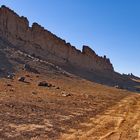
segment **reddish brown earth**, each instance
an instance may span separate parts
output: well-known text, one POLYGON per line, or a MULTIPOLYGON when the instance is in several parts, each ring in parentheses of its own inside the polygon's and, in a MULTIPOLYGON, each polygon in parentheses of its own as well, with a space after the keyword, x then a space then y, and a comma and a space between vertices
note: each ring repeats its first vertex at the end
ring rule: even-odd
POLYGON ((45 75, 31 73, 21 70, 17 73, 15 78, 13 80, 2 78, 0 81, 0 137, 1 140, 48 140, 46 139, 54 140, 58 139, 69 140, 111 140, 140 140, 140 95, 138 94, 105 86, 84 80, 71 74, 70 76, 56 73, 52 73, 48 68, 45 75), (52 84, 53 86, 48 88, 46 87, 38 87, 38 82, 45 80, 52 84), (24 83, 17 80, 19 76, 25 76, 28 83, 24 83), (63 96, 62 92, 69 93, 71 96, 63 96))
POLYGON ((110 61, 106 56, 102 57, 98 56, 95 52, 85 45, 82 51, 77 50, 77 49, 43 28, 35 22, 32 27, 29 27, 29 21, 24 17, 20 17, 10 9, 4 6, 0 7, 0 140, 140 140, 140 93, 140 81, 137 79, 133 79, 128 75, 122 75, 114 71, 114 69, 110 61), (51 87, 44 87, 38 86, 38 82, 46 81, 51 87), (24 69, 25 64, 28 64, 31 68, 30 70, 24 69), (8 79, 9 73, 11 77, 12 73, 16 74, 13 79, 8 79), (26 77, 24 82, 17 80, 22 77, 26 77))

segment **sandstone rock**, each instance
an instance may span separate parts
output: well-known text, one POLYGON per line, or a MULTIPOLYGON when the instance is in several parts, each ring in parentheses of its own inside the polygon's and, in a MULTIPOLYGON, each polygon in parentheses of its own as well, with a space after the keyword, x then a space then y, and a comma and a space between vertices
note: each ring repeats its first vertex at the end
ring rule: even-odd
POLYGON ((89 47, 84 45, 82 51, 82 53, 90 56, 91 54, 91 56, 95 55, 96 57, 96 53, 89 47))
POLYGON ((37 56, 42 59, 46 60, 59 66, 69 66, 69 65, 90 71, 97 70, 102 71, 106 70, 110 71, 114 71, 112 64, 111 65, 110 60, 105 57, 99 57, 91 48, 87 46, 83 46, 83 48, 82 52, 78 50, 73 46, 69 43, 53 34, 38 24, 37 23, 33 23, 32 27, 29 27, 29 22, 27 18, 18 16, 15 12, 4 6, 3 5, 0 9, 0 37, 1 37, 7 40, 15 46, 20 50, 24 52, 26 52, 31 55, 34 54, 34 56, 37 56))

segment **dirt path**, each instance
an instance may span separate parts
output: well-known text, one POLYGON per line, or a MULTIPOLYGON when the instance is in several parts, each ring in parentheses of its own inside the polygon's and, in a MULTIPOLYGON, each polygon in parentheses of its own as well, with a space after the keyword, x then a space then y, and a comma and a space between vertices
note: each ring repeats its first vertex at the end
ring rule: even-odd
POLYGON ((136 94, 123 99, 117 104, 113 107, 107 110, 104 114, 96 116, 95 118, 91 118, 88 122, 84 123, 81 123, 79 128, 81 128, 77 130, 73 129, 70 129, 68 133, 64 135, 63 135, 61 139, 70 140, 87 140, 85 139, 92 140, 140 140, 140 95, 138 95, 136 94))

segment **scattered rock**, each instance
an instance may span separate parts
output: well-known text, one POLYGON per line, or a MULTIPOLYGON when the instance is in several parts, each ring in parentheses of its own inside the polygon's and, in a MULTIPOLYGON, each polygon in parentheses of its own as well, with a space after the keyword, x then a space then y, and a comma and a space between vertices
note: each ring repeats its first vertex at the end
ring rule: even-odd
POLYGON ((62 92, 62 96, 64 97, 68 97, 72 95, 71 94, 66 92, 62 92))
POLYGON ((124 89, 124 87, 119 85, 115 85, 114 87, 118 89, 124 89))
POLYGON ((7 78, 9 79, 13 79, 13 76, 12 75, 8 75, 7 78))
POLYGON ((37 95, 37 92, 32 92, 32 94, 37 95))
POLYGON ((8 73, 7 78, 9 79, 13 79, 15 75, 16 74, 12 73, 8 72, 7 75, 8 73))
POLYGON ((23 82, 25 82, 25 77, 20 77, 19 76, 18 81, 23 82))
POLYGON ((7 84, 7 86, 13 86, 11 84, 7 84))
POLYGON ((117 85, 114 86, 115 88, 119 88, 119 86, 117 85))
POLYGON ((38 86, 48 87, 52 87, 52 84, 47 83, 49 82, 43 81, 41 82, 39 82, 38 86))
POLYGON ((23 69, 28 71, 29 69, 30 71, 30 65, 28 64, 24 64, 23 69))
POLYGON ((60 87, 56 87, 56 89, 60 89, 60 87))
POLYGON ((14 92, 14 89, 10 89, 9 91, 14 92))
POLYGON ((31 76, 27 74, 26 77, 30 77, 31 76))

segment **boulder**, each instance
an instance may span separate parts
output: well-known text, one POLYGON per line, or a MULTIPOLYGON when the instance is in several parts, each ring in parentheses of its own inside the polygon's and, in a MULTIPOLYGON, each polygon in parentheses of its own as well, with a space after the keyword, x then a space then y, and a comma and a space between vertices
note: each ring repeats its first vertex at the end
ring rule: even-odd
POLYGON ((48 87, 52 87, 52 84, 49 84, 49 83, 45 81, 42 81, 38 83, 38 86, 48 87))
POLYGON ((15 75, 14 73, 8 72, 7 75, 8 80, 9 79, 13 79, 15 75))

